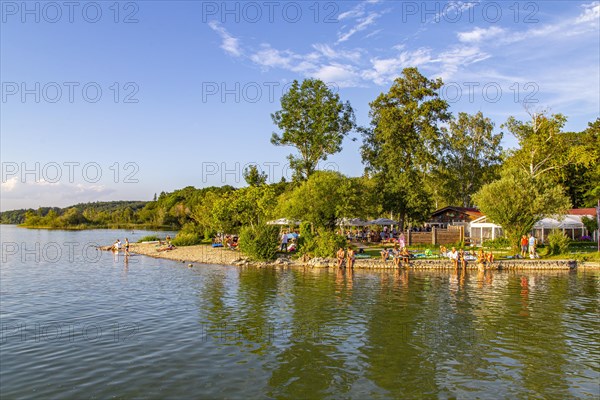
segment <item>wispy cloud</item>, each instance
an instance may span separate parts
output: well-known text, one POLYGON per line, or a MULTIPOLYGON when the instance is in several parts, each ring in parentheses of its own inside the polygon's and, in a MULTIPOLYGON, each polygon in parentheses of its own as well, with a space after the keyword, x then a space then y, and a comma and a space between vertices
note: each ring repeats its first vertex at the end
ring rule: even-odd
POLYGON ((506 32, 503 28, 493 26, 489 28, 481 28, 477 27, 470 31, 464 32, 460 32, 457 34, 459 42, 472 43, 478 43, 486 40, 495 38, 506 32))
POLYGON ((372 66, 364 70, 361 75, 363 79, 373 82, 378 85, 382 85, 392 81, 399 76, 402 70, 407 67, 414 66, 419 67, 431 63, 433 60, 430 49, 426 48, 421 48, 414 51, 403 51, 395 57, 385 58, 374 58, 370 60, 372 66))
POLYGON ((356 33, 363 31, 376 22, 376 21, 382 14, 378 12, 371 12, 366 15, 362 17, 357 18, 356 24, 346 31, 338 33, 338 38, 337 43, 341 43, 346 41, 352 37, 356 33))
POLYGON ((336 60, 349 60, 355 62, 360 61, 362 51, 357 49, 350 51, 335 49, 330 46, 326 44, 313 44, 313 48, 318 51, 318 53, 324 56, 329 59, 336 60))
POLYGON ((239 39, 233 36, 224 28, 216 21, 210 21, 208 24, 211 29, 218 33, 222 40, 222 42, 220 47, 229 54, 238 57, 242 55, 240 47, 239 39))
MULTIPOLYGON (((343 21, 348 20, 348 25, 343 26, 337 35, 338 37, 336 44, 346 42, 357 33, 364 31, 372 25, 375 24, 378 19, 388 11, 380 11, 366 10, 369 6, 381 3, 380 0, 361 1, 355 6, 349 10, 340 14, 338 20, 343 21)), ((375 32, 371 32, 366 36, 371 36, 375 32)))
POLYGON ((301 55, 289 50, 280 50, 272 48, 269 44, 263 44, 260 50, 250 56, 250 60, 256 64, 266 69, 275 68, 279 68, 292 71, 293 72, 302 73, 316 69, 317 65, 312 61, 319 57, 314 54, 301 55))

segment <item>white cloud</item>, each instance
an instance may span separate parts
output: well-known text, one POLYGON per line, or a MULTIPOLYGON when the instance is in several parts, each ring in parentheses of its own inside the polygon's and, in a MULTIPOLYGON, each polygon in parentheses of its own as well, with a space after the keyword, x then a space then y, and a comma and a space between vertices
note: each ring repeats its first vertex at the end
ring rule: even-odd
POLYGON ((328 84, 335 83, 339 87, 351 87, 356 86, 360 79, 359 75, 357 74, 352 66, 340 64, 333 64, 327 65, 321 67, 312 74, 313 77, 321 80, 328 84))
POLYGON ((312 46, 319 53, 329 59, 336 60, 340 59, 344 59, 356 62, 360 61, 361 57, 361 51, 358 50, 350 51, 337 50, 326 44, 319 44, 319 43, 312 46))
POLYGON ((10 178, 0 184, 0 187, 3 192, 9 192, 14 190, 18 182, 18 178, 16 176, 11 178, 10 178))
POLYGON ((240 48, 239 40, 228 33, 227 30, 214 21, 210 21, 208 24, 211 29, 218 33, 222 40, 221 47, 224 51, 231 55, 238 57, 242 55, 242 52, 240 48))
POLYGON ((489 39, 497 37, 505 32, 504 29, 494 26, 486 29, 477 27, 471 31, 465 32, 460 32, 457 34, 459 41, 469 43, 477 43, 489 39))
POLYGON ((491 57, 490 55, 482 51, 477 47, 460 46, 452 48, 440 53, 438 61, 441 63, 441 69, 439 76, 443 79, 449 79, 458 71, 460 67, 464 67, 487 59, 491 57))
POLYGON ((271 47, 266 43, 262 48, 262 49, 250 56, 251 61, 262 67, 268 68, 279 68, 289 70, 294 72, 301 73, 315 69, 316 65, 311 60, 315 60, 315 56, 311 54, 307 56, 303 56, 295 53, 289 50, 278 50, 271 47))
POLYGON ((402 51, 397 57, 387 58, 375 58, 371 59, 371 68, 363 71, 362 74, 362 79, 373 81, 375 84, 380 85, 385 84, 392 81, 401 74, 402 69, 413 66, 418 67, 431 63, 433 60, 431 56, 431 50, 426 48, 421 48, 414 51, 402 51))
POLYGON ((592 3, 581 5, 584 9, 583 13, 578 16, 575 20, 575 23, 579 24, 592 23, 596 24, 596 25, 600 23, 600 2, 592 2, 592 3))

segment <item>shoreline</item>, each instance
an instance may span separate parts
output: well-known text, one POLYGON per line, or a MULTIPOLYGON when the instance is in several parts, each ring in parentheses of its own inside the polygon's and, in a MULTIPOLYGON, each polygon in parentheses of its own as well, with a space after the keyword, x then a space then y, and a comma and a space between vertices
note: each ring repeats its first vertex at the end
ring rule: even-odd
MULTIPOLYGON (((271 266, 279 266, 283 265, 297 267, 325 268, 336 267, 337 263, 334 258, 313 258, 306 262, 291 259, 285 256, 277 259, 272 262, 255 262, 251 261, 237 250, 232 250, 221 247, 215 248, 209 245, 199 245, 179 247, 166 251, 158 251, 157 243, 131 243, 129 252, 155 258, 166 259, 186 263, 215 264, 220 265, 266 267, 271 266)), ((492 266, 485 268, 491 270, 555 270, 600 269, 600 263, 592 262, 581 262, 574 260, 545 260, 541 259, 531 260, 497 260, 492 266)), ((454 270, 449 259, 432 258, 411 260, 409 269, 428 270, 454 270)), ((369 259, 357 259, 355 263, 355 269, 396 269, 392 261, 384 262, 379 259, 373 258, 369 259)), ((475 270, 479 269, 476 263, 470 262, 467 266, 467 270, 475 270)))

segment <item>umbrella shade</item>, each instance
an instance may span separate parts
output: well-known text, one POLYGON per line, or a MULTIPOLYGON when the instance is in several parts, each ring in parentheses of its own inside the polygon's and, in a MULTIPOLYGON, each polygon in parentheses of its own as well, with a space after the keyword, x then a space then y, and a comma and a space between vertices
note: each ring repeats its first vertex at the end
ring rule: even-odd
POLYGON ((395 225, 399 224, 397 222, 390 219, 384 218, 378 218, 380 219, 373 220, 368 222, 369 225, 395 225))
POLYGON ((368 222, 363 220, 359 218, 351 218, 353 219, 345 218, 341 218, 343 219, 339 219, 336 221, 337 225, 344 226, 364 226, 368 225, 368 222))
POLYGON ((280 219, 269 221, 265 224, 269 225, 300 225, 300 221, 292 221, 285 218, 280 218, 280 219))

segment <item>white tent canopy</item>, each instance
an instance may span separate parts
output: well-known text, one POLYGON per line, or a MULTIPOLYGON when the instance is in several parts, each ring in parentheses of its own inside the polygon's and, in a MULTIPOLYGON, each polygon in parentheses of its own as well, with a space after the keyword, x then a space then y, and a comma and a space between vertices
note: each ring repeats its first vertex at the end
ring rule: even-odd
MULTIPOLYGON (((582 216, 580 215, 566 215, 563 219, 551 218, 544 218, 536 223, 534 226, 534 229, 578 229, 585 228, 585 225, 581 222, 582 216)), ((593 218, 592 215, 588 217, 593 218)))
MULTIPOLYGON (((583 235, 586 230, 585 225, 581 222, 583 215, 569 214, 561 218, 557 216, 544 218, 534 224, 533 229, 535 232, 535 236, 543 242, 545 238, 552 230, 557 229, 561 230, 573 239, 580 236, 579 234, 583 235)), ((481 242, 485 240, 503 236, 503 231, 501 226, 493 223, 488 220, 487 216, 483 216, 470 223, 470 235, 473 240, 481 242)), ((586 217, 595 218, 591 214, 586 217)))
MULTIPOLYGON (((537 222, 536 223, 533 228, 536 232, 536 236, 540 237, 540 238, 543 243, 545 237, 551 230, 556 229, 562 230, 566 234, 569 229, 571 238, 575 239, 575 230, 581 230, 581 235, 583 235, 585 231, 585 226, 581 220, 582 220, 583 215, 577 215, 569 214, 562 218, 556 217, 550 217, 544 218, 537 222)), ((586 217, 594 218, 594 216, 589 215, 586 217)))

